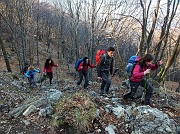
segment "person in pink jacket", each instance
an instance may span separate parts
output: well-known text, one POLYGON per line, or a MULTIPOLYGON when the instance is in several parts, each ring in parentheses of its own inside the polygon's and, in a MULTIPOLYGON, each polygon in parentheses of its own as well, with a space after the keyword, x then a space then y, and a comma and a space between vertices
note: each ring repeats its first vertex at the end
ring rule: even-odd
POLYGON ((84 57, 82 62, 79 64, 78 69, 79 75, 79 79, 77 83, 77 85, 80 85, 83 79, 83 75, 85 78, 84 89, 87 89, 89 80, 88 77, 88 66, 92 68, 95 68, 96 66, 97 65, 90 64, 89 59, 88 57, 84 57))
POLYGON ((150 74, 151 70, 158 69, 156 68, 162 64, 162 61, 159 61, 154 64, 152 63, 153 61, 153 56, 150 54, 146 54, 144 57, 140 58, 140 59, 136 65, 135 63, 134 69, 132 71, 132 75, 130 77, 130 83, 131 91, 123 96, 124 99, 130 99, 128 98, 134 99, 134 96, 136 92, 139 85, 140 85, 146 89, 145 96, 145 102, 144 100, 143 104, 148 105, 150 105, 150 100, 152 96, 153 90, 153 89, 152 85, 149 84, 146 78, 149 74, 150 74))
POLYGON ((45 63, 43 71, 43 73, 46 73, 49 78, 50 84, 52 84, 53 73, 52 69, 55 65, 56 68, 58 65, 59 64, 54 64, 53 60, 49 58, 48 58, 45 63))

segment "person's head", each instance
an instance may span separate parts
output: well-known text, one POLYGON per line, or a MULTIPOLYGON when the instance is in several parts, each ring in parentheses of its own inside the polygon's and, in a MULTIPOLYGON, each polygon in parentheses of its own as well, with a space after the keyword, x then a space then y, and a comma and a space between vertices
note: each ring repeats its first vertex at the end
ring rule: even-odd
POLYGON ((113 57, 114 51, 115 51, 114 47, 110 47, 107 49, 107 53, 109 57, 113 57))
POLYGON ((48 58, 45 63, 45 65, 48 69, 49 65, 53 65, 54 64, 52 59, 48 58))
POLYGON ((31 65, 28 69, 28 70, 33 71, 34 69, 33 65, 32 67, 31 65))
POLYGON ((28 63, 24 63, 26 64, 24 65, 28 67, 30 65, 28 63))
POLYGON ((150 66, 152 63, 154 58, 151 54, 147 53, 149 54, 145 54, 144 57, 141 58, 139 62, 142 64, 147 65, 145 66, 150 66))
POLYGON ((89 63, 89 58, 88 57, 84 57, 83 59, 83 63, 84 65, 88 65, 89 63))

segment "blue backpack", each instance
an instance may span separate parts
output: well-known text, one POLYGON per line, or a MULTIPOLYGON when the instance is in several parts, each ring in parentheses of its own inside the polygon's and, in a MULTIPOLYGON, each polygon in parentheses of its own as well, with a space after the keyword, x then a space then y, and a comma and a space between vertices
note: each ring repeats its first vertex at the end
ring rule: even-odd
POLYGON ((75 64, 75 67, 74 67, 77 72, 78 70, 78 68, 80 64, 83 60, 83 58, 81 58, 77 60, 75 64))
POLYGON ((133 69, 135 65, 135 62, 139 61, 140 57, 135 55, 134 55, 130 57, 128 61, 128 64, 126 66, 126 74, 129 76, 133 75, 132 74, 133 69))

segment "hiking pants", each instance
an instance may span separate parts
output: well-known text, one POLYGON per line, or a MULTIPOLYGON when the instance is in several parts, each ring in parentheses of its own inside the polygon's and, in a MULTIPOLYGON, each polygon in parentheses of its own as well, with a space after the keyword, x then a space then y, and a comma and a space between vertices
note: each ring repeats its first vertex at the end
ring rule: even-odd
POLYGON ((53 72, 47 72, 47 77, 48 75, 49 79, 50 84, 52 84, 53 72))
POLYGON ((104 87, 105 89, 105 90, 108 94, 111 83, 111 81, 108 76, 108 73, 106 73, 102 72, 101 74, 102 80, 101 89, 101 93, 104 93, 104 87), (105 86, 106 86, 106 87, 105 88, 105 86))
POLYGON ((131 91, 125 95, 124 96, 125 99, 129 98, 133 98, 133 97, 136 93, 137 89, 139 86, 140 85, 145 88, 145 102, 143 103, 148 104, 150 103, 150 101, 153 91, 153 87, 145 80, 143 79, 139 82, 134 82, 130 81, 131 91))
POLYGON ((79 71, 79 82, 78 80, 77 85, 80 85, 83 79, 83 75, 85 79, 84 88, 85 90, 88 86, 89 78, 88 77, 88 73, 87 72, 79 71))
POLYGON ((30 87, 35 86, 36 86, 36 84, 34 76, 30 76, 28 79, 30 86, 30 87))

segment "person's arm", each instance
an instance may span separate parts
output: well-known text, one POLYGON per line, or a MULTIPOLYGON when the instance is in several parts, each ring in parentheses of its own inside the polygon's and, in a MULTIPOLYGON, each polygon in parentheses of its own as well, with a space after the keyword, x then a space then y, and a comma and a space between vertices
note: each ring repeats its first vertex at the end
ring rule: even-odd
POLYGON ((26 77, 29 77, 29 70, 27 70, 27 72, 25 74, 26 77))
POLYGON ((110 68, 110 73, 112 76, 113 72, 113 63, 114 59, 112 57, 110 68))
POLYGON ((23 70, 23 74, 27 73, 26 72, 26 67, 24 67, 23 70))
POLYGON ((77 70, 80 71, 83 69, 83 63, 82 61, 79 65, 77 70))
POLYGON ((100 58, 99 64, 98 62, 96 69, 97 67, 97 71, 98 77, 101 77, 101 68, 105 60, 105 56, 102 55, 100 58))
POLYGON ((150 67, 152 70, 157 69, 162 63, 161 59, 159 62, 158 60, 155 64, 151 64, 150 67))
POLYGON ((53 64, 53 66, 58 67, 58 64, 53 64))
POLYGON ((43 72, 44 74, 46 71, 46 67, 44 65, 43 72))
POLYGON ((40 73, 40 71, 36 69, 34 69, 34 72, 40 73))
POLYGON ((96 68, 96 65, 90 64, 89 63, 89 67, 94 68, 96 68))

